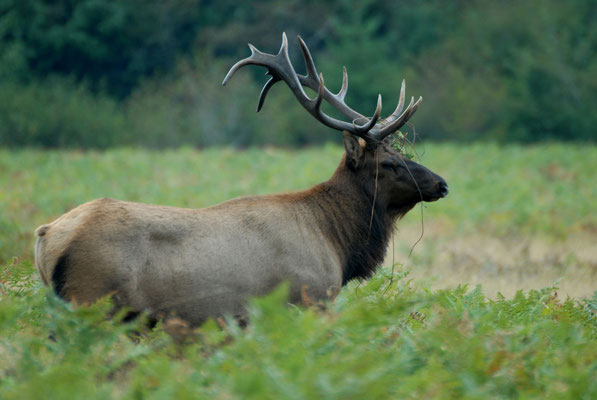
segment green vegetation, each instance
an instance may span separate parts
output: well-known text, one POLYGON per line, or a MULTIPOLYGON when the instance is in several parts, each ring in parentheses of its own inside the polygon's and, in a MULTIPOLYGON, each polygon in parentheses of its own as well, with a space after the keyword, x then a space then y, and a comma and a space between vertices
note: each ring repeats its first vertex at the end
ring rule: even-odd
POLYGON ((3 399, 130 398, 298 399, 427 398, 445 399, 514 398, 588 399, 597 397, 597 296, 585 301, 561 300, 554 294, 555 288, 516 294, 513 298, 486 299, 480 287, 433 291, 412 284, 403 273, 395 275, 391 284, 389 270, 385 270, 363 285, 351 284, 327 310, 284 306, 284 288, 253 303, 251 325, 244 331, 233 325, 221 330, 213 320, 192 333, 184 325, 162 324, 139 337, 133 330, 145 331, 140 324, 120 325, 104 317, 111 306, 107 301, 88 307, 75 308, 42 289, 31 264, 24 262, 0 267, 0 357, 0 395, 3 399))
POLYGON ((237 1, 171 0, 157 2, 94 0, 0 0, 0 146, 100 148, 127 145, 154 147, 229 145, 240 147, 268 144, 295 146, 331 140, 326 128, 312 121, 282 85, 273 90, 261 116, 254 115, 260 86, 264 83, 262 68, 243 71, 224 89, 219 85, 231 64, 248 55, 248 40, 267 53, 278 50, 282 31, 287 31, 291 44, 291 55, 300 73, 303 68, 295 38, 300 33, 306 41, 331 90, 340 87, 342 65, 347 65, 350 81, 347 103, 366 114, 373 112, 378 91, 384 96, 385 113, 391 112, 403 77, 407 80, 407 94, 426 99, 413 122, 426 138, 461 140, 484 139, 500 142, 532 142, 542 140, 595 141, 597 73, 597 3, 590 0, 564 2, 555 0, 485 1, 413 1, 367 0, 355 8, 352 1, 335 2, 263 0, 241 3, 237 1))

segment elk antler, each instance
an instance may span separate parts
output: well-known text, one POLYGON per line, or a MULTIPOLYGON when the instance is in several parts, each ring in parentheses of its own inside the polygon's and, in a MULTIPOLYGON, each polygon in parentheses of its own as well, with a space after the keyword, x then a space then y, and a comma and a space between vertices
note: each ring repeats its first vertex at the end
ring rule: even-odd
POLYGON ((382 106, 381 95, 378 95, 377 105, 374 115, 369 118, 350 108, 344 101, 348 87, 348 79, 345 66, 343 70, 343 82, 340 91, 336 94, 331 93, 325 86, 322 74, 318 74, 311 55, 308 48, 299 35, 298 40, 306 65, 306 75, 296 74, 288 55, 288 44, 286 34, 283 32, 281 47, 277 55, 262 53, 250 43, 251 55, 233 65, 224 79, 222 85, 226 84, 237 70, 246 65, 257 65, 266 67, 271 77, 264 86, 260 94, 257 111, 261 110, 268 92, 275 83, 282 80, 287 84, 301 105, 319 121, 336 130, 347 131, 362 138, 370 145, 375 145, 404 125, 415 112, 422 100, 422 96, 415 103, 413 97, 404 112, 405 84, 403 79, 398 104, 394 112, 385 119, 379 120, 382 106), (347 122, 333 118, 322 112, 321 107, 322 100, 325 100, 352 122, 347 122), (311 99, 304 91, 303 85, 317 92, 315 99, 311 99), (360 126, 356 121, 364 121, 360 126))

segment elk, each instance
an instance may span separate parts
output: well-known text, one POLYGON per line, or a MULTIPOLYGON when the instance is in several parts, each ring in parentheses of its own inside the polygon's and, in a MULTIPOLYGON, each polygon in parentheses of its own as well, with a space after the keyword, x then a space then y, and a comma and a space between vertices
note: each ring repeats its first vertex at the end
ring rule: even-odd
POLYGON ((322 74, 318 74, 309 50, 299 35, 298 40, 306 66, 306 75, 297 74, 289 58, 287 38, 284 33, 278 54, 266 54, 250 45, 251 55, 233 65, 223 81, 224 86, 238 69, 248 65, 264 66, 270 76, 259 97, 258 112, 272 86, 279 81, 285 82, 303 108, 324 125, 342 132, 345 152, 331 179, 307 190, 291 193, 236 198, 207 208, 189 209, 145 204, 102 198, 81 205, 36 230, 35 262, 44 284, 50 286, 59 297, 79 304, 92 302, 111 293, 117 306, 156 316, 175 315, 193 326, 199 325, 209 318, 225 315, 246 317, 246 303, 249 298, 267 294, 284 281, 289 281, 289 303, 302 303, 306 295, 312 301, 332 299, 348 281, 370 277, 383 260, 396 221, 421 201, 430 202, 446 196, 449 189, 444 179, 396 151, 388 142, 388 137, 404 125, 415 112, 422 99, 413 100, 404 109, 405 89, 403 80, 398 105, 392 114, 380 121, 381 99, 379 95, 375 113, 369 118, 350 108, 344 101, 348 85, 346 69, 340 91, 335 95, 325 87, 322 74), (340 112, 348 121, 330 117, 321 110, 323 99, 340 112), (318 93, 313 99, 306 94, 304 86, 318 93))

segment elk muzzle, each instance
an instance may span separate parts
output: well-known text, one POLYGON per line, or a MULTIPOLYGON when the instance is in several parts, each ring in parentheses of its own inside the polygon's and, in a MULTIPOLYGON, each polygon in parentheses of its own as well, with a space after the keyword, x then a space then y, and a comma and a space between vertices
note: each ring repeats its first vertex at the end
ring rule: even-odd
POLYGON ((439 180, 436 184, 436 195, 431 194, 431 195, 423 197, 424 201, 431 202, 439 200, 441 198, 447 197, 447 196, 449 192, 449 188, 445 180, 439 176, 436 175, 439 180))
POLYGON ((416 188, 423 201, 428 202, 436 201, 447 196, 449 192, 449 188, 448 185, 444 179, 427 168, 419 164, 409 160, 406 164, 407 164, 412 175, 410 179, 414 179, 416 188))

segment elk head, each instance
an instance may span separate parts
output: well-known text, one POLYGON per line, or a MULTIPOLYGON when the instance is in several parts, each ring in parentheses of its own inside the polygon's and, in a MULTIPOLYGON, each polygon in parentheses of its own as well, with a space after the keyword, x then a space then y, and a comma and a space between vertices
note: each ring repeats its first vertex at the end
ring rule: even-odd
POLYGON ((423 166, 407 158, 391 145, 389 137, 400 129, 416 111, 422 100, 422 96, 415 102, 413 96, 405 109, 405 83, 403 79, 397 108, 386 118, 380 119, 382 104, 381 94, 378 96, 376 109, 372 117, 367 117, 349 107, 345 102, 348 85, 347 70, 343 67, 343 83, 338 93, 334 94, 325 87, 323 75, 317 71, 308 47, 299 35, 298 40, 306 65, 306 75, 296 73, 289 58, 287 37, 283 32, 281 48, 276 55, 263 53, 249 43, 252 55, 239 61, 231 67, 222 84, 226 84, 237 70, 246 65, 264 66, 271 77, 264 86, 259 97, 257 112, 261 109, 271 87, 279 81, 285 81, 298 101, 309 113, 326 126, 342 132, 346 155, 341 167, 350 172, 365 189, 375 196, 380 195, 376 200, 386 209, 396 215, 403 215, 420 201, 434 201, 448 195, 448 187, 444 179, 423 166), (350 121, 345 121, 330 117, 321 110, 323 99, 350 121), (307 87, 317 92, 314 100, 307 95, 302 87, 307 87))

